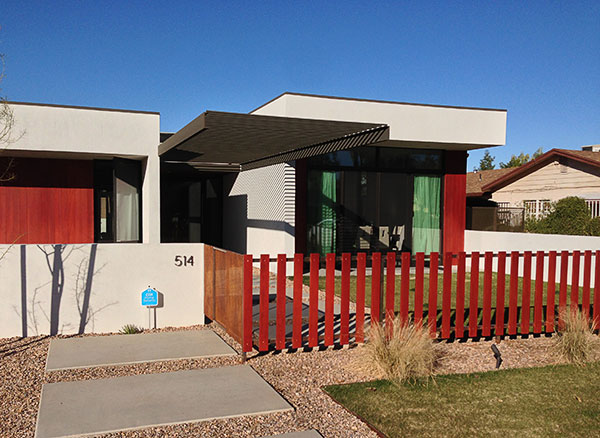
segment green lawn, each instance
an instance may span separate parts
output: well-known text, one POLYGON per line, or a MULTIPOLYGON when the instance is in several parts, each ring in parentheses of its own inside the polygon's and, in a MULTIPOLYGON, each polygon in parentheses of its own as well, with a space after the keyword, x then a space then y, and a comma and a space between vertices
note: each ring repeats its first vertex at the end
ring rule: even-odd
POLYGON ((378 381, 325 387, 325 391, 344 406, 364 419, 389 437, 496 437, 600 437, 600 361, 581 367, 566 365, 537 368, 504 370, 484 373, 438 376, 434 383, 420 383, 396 386, 388 381, 378 381))
MULTIPOLYGON (((478 302, 478 324, 482 324, 484 273, 479 273, 478 302)), ((471 278, 470 273, 465 273, 465 324, 468 324, 471 278)), ((491 305, 492 309, 491 319, 493 327, 495 321, 495 315, 497 283, 497 275, 494 271, 492 275, 491 305)), ((424 317, 426 317, 429 307, 429 274, 425 273, 424 278, 424 290, 423 297, 424 317)), ((443 274, 441 272, 438 276, 437 301, 438 321, 441 317, 443 282, 443 274)), ((510 275, 505 274, 505 292, 504 297, 505 311, 504 318, 508 321, 510 275)), ((415 276, 411 274, 409 292, 409 312, 414 312, 415 276)), ((456 306, 456 291, 457 275, 455 272, 452 277, 452 291, 451 300, 452 312, 451 317, 454 322, 454 310, 456 306)), ((395 280, 395 310, 399 312, 401 280, 398 273, 395 280)), ((371 289, 372 281, 371 276, 366 276, 365 287, 365 295, 366 305, 370 308, 371 300, 371 289)), ((521 318, 520 308, 522 303, 523 277, 518 278, 518 296, 517 305, 519 309, 517 323, 520 324, 521 318)), ((530 291, 530 323, 533 324, 534 300, 536 282, 532 279, 530 291)), ((356 302, 356 276, 350 276, 350 300, 356 302)), ((341 277, 337 276, 335 280, 335 295, 341 296, 341 277)), ((545 308, 547 283, 544 283, 543 302, 543 321, 545 321, 546 312, 545 308)), ((555 305, 558 309, 559 297, 559 284, 557 280, 555 287, 555 305)), ((319 277, 319 288, 325 291, 326 277, 319 277)), ((579 290, 579 303, 582 303, 582 287, 580 283, 579 290)), ((570 301, 571 287, 567 286, 568 304, 570 301)), ((310 280, 308 276, 304 276, 302 281, 308 285, 310 280)), ((593 303, 593 289, 592 287, 590 303, 593 303)), ((385 277, 383 286, 385 290, 385 277)), ((520 334, 520 325, 518 330, 520 334)))

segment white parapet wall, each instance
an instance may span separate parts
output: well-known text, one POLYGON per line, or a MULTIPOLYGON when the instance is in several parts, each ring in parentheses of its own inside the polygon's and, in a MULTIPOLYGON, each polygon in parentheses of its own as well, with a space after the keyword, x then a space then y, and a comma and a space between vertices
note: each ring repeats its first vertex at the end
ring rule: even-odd
POLYGON ((0 264, 0 337, 27 336, 51 334, 99 333, 118 332, 125 324, 134 324, 143 328, 149 328, 149 310, 141 305, 141 292, 150 286, 162 294, 162 306, 156 309, 156 327, 204 324, 204 244, 83 244, 79 245, 28 245, 0 246, 0 256, 8 249, 0 264))
MULTIPOLYGON (((600 249, 600 237, 590 236, 557 235, 541 234, 466 230, 465 235, 465 252, 470 253, 477 251, 481 254, 479 267, 483 270, 483 253, 489 251, 496 253, 503 251, 507 252, 506 273, 510 274, 510 252, 515 251, 523 252, 528 251, 533 252, 531 277, 536 278, 536 261, 535 252, 540 251, 557 251, 556 282, 559 278, 561 262, 560 251, 581 251, 579 280, 579 288, 583 286, 584 272, 584 264, 583 251, 592 250, 591 267, 592 273, 590 281, 592 287, 595 283, 595 251, 600 249)), ((571 284, 572 276, 572 261, 570 256, 568 262, 567 284, 571 284)), ((544 261, 544 279, 547 280, 548 270, 548 255, 544 261)), ((523 259, 521 256, 519 268, 519 276, 523 275, 523 259)), ((497 271, 497 259, 494 257, 493 270, 497 271)))

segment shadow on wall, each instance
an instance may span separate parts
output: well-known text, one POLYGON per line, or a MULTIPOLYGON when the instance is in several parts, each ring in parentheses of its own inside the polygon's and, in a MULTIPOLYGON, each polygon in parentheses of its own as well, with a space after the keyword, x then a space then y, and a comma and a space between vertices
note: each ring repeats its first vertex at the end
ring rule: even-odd
MULTIPOLYGON (((22 327, 22 336, 27 338, 30 327, 38 335, 43 317, 49 324, 49 334, 53 336, 59 334, 66 328, 70 328, 71 324, 61 324, 60 317, 61 306, 65 290, 65 262, 73 255, 84 251, 85 246, 78 246, 57 244, 48 246, 36 245, 43 254, 50 277, 48 281, 34 288, 28 298, 27 265, 27 245, 20 245, 21 306, 20 312, 14 309, 20 315, 22 327), (45 311, 42 301, 39 297, 40 290, 50 285, 50 312, 45 311)), ((94 276, 98 274, 103 267, 96 269, 97 244, 91 244, 89 248, 89 255, 82 257, 77 266, 75 274, 74 291, 74 296, 79 316, 77 334, 83 334, 88 324, 93 321, 93 317, 101 310, 116 303, 111 303, 96 309, 91 307, 92 285, 94 276)))

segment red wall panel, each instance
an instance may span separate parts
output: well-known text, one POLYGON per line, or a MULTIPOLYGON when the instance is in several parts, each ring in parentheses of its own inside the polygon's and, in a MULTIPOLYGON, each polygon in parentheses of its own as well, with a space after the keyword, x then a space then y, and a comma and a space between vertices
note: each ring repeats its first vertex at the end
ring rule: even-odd
POLYGON ((443 224, 443 252, 459 252, 464 251, 464 239, 466 212, 466 173, 467 151, 446 151, 445 161, 446 165, 444 180, 443 224))
MULTIPOLYGON (((93 179, 93 161, 49 159, 15 158, 12 162, 12 171, 14 178, 9 181, 0 182, 0 244, 18 243, 22 244, 61 243, 90 243, 94 242, 93 179)), ((9 159, 0 160, 0 168, 4 169, 9 159)))

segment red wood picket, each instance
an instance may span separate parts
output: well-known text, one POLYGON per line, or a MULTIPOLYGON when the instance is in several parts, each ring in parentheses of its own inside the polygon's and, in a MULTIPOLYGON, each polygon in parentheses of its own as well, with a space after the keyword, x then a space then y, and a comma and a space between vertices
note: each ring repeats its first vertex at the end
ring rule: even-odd
POLYGON ((324 346, 330 346, 334 344, 334 306, 335 284, 335 254, 331 253, 326 254, 326 288, 325 295, 326 293, 325 302, 325 327, 324 346))
POLYGON ((302 311, 303 305, 302 300, 303 278, 303 254, 294 254, 294 276, 293 299, 293 323, 292 346, 293 349, 301 348, 302 344, 302 311))
POLYGON ((578 308, 579 294, 579 287, 580 255, 580 251, 573 251, 572 258, 572 273, 571 292, 570 311, 578 308))
POLYGON ((260 284, 259 307, 259 351, 268 351, 269 347, 269 332, 268 334, 269 325, 269 254, 262 254, 260 257, 260 284))
POLYGON ((430 267, 429 284, 428 307, 428 323, 430 336, 435 337, 437 329, 437 304, 438 282, 439 253, 435 252, 430 252, 430 267))
POLYGON ((594 294, 593 315, 592 319, 594 329, 600 329, 600 250, 595 251, 595 275, 594 294))
POLYGON ((360 343, 364 342, 364 330, 365 308, 365 289, 366 267, 366 253, 357 253, 357 268, 356 291, 356 331, 355 338, 356 342, 360 343))
POLYGON ((253 347, 253 323, 252 319, 253 315, 253 260, 252 255, 244 255, 244 267, 243 290, 243 296, 242 305, 243 309, 242 324, 242 350, 244 353, 251 352, 253 347))
POLYGON ((476 337, 478 328, 478 305, 479 283, 479 252, 471 252, 471 266, 469 312, 469 337, 476 337))
POLYGON ((485 256, 484 276, 483 299, 482 324, 482 336, 487 337, 491 335, 491 317, 492 285, 493 252, 486 252, 484 258, 485 256))
POLYGON ((592 255, 591 251, 587 250, 584 254, 584 279, 582 293, 582 308, 583 314, 587 317, 589 317, 590 297, 591 267, 591 259, 592 255))
POLYGON ((442 323, 441 338, 446 339, 450 337, 450 324, 452 285, 452 253, 446 252, 444 255, 443 287, 442 296, 442 323))
POLYGON ((400 319, 404 322, 408 321, 409 298, 410 278, 410 269, 411 255, 408 251, 401 254, 401 279, 400 302, 400 319))
POLYGON ((560 277, 559 302, 559 328, 563 328, 563 323, 562 318, 566 310, 567 296, 567 286, 568 264, 569 264, 568 257, 568 251, 562 251, 560 257, 561 264, 560 277))
POLYGON ((381 253, 373 253, 371 257, 372 257, 372 274, 371 297, 371 323, 380 323, 380 299, 381 291, 380 287, 381 283, 381 253))
POLYGON ((275 347, 277 350, 281 350, 285 348, 286 316, 286 254, 279 254, 277 257, 277 280, 276 303, 276 343, 275 347))
MULTIPOLYGON (((580 286, 583 312, 592 318, 593 329, 600 329, 600 250, 593 252, 588 250, 583 253, 583 276, 580 284, 581 251, 573 251, 570 296, 568 290, 569 252, 560 252, 560 274, 557 273, 557 251, 546 253, 539 251, 535 252, 535 286, 532 306, 532 251, 525 251, 523 258, 523 277, 520 322, 518 309, 520 253, 516 251, 511 252, 508 321, 508 335, 516 335, 518 324, 521 334, 553 333, 554 329, 556 288, 559 287, 558 312, 565 312, 568 303, 571 308, 578 308, 580 286), (546 288, 546 310, 544 315, 544 283, 545 257, 548 257, 546 288), (592 301, 592 267, 595 282, 592 301)), ((379 322, 381 305, 385 307, 386 323, 391 328, 395 313, 396 252, 386 254, 386 299, 381 303, 381 253, 372 253, 371 322, 379 322)), ((260 257, 258 335, 258 351, 268 351, 271 346, 269 337, 270 281, 270 256, 263 253, 260 257)), ((243 271, 242 334, 242 350, 245 354, 253 350, 253 260, 251 255, 245 255, 243 271)), ((280 351, 286 347, 286 254, 277 254, 275 349, 280 351)), ((310 265, 308 347, 319 346, 319 254, 310 254, 310 265)), ((294 265, 292 339, 292 348, 303 347, 302 326, 303 254, 294 254, 294 265)), ((324 345, 329 346, 335 343, 334 325, 335 267, 335 254, 326 254, 324 345)), ((443 283, 442 287, 441 338, 448 339, 452 331, 452 291, 454 254, 444 253, 443 283)), ((345 252, 342 257, 340 333, 339 342, 343 345, 350 343, 350 281, 351 255, 345 252)), ((366 253, 357 253, 355 342, 364 343, 366 270, 367 258, 366 253)), ((457 254, 457 274, 454 336, 461 338, 465 336, 466 253, 461 252, 457 254)), ((481 336, 492 336, 492 313, 493 253, 488 251, 484 255, 483 278, 483 298, 481 336)), ((468 337, 478 336, 480 252, 472 252, 471 256, 471 277, 469 295, 469 316, 468 337)), ((504 336, 506 252, 498 252, 497 257, 495 335, 504 336)), ((437 330, 437 311, 439 267, 439 253, 430 253, 428 322, 430 334, 435 337, 437 330)), ((410 276, 411 254, 405 251, 401 256, 399 304, 399 316, 402 321, 408 321, 410 304, 410 276)), ((425 256, 422 252, 415 255, 416 269, 414 307, 414 320, 417 325, 423 325, 424 302, 423 304, 425 256)))
POLYGON ((516 335, 517 319, 517 307, 518 293, 519 251, 513 251, 510 258, 511 260, 509 293, 509 310, 508 333, 510 335, 516 335))
POLYGON ((534 315, 533 332, 536 334, 540 334, 542 330, 543 299, 544 273, 544 259, 545 255, 543 250, 536 253, 536 265, 535 284, 534 307, 534 315))
POLYGON ((456 295, 455 332, 455 336, 461 339, 464 335, 464 316, 465 294, 465 274, 466 256, 465 252, 460 252, 458 255, 457 278, 456 295))
POLYGON ((522 286, 521 313, 521 325, 520 334, 529 334, 530 328, 530 319, 531 285, 531 273, 532 251, 525 251, 524 254, 523 279, 522 286))
POLYGON ((415 284, 414 307, 414 319, 415 323, 418 327, 422 327, 423 319, 423 297, 424 275, 424 252, 419 252, 415 254, 416 262, 415 284))
POLYGON ((342 253, 342 266, 341 289, 341 305, 340 328, 340 344, 344 345, 349 343, 349 303, 350 281, 350 269, 351 255, 348 253, 342 253))
POLYGON ((390 329, 389 333, 391 334, 392 322, 395 315, 394 310, 395 278, 396 252, 388 252, 386 258, 386 266, 387 270, 386 281, 385 314, 386 318, 385 323, 390 329))
POLYGON ((496 282, 496 310, 495 333, 496 336, 504 336, 504 325, 505 303, 505 294, 506 284, 505 280, 506 268, 506 252, 503 251, 498 253, 497 281, 496 282))
POLYGON ((318 320, 319 316, 318 305, 319 277, 319 266, 320 258, 318 253, 312 253, 310 256, 310 270, 309 293, 309 332, 308 347, 316 347, 318 344, 318 320))
POLYGON ((550 251, 548 257, 548 276, 547 280, 546 303, 546 325, 545 329, 546 333, 552 333, 554 330, 555 306, 555 299, 556 285, 555 281, 556 269, 556 261, 557 251, 550 251))

